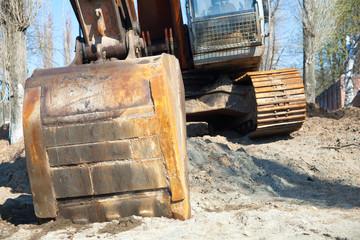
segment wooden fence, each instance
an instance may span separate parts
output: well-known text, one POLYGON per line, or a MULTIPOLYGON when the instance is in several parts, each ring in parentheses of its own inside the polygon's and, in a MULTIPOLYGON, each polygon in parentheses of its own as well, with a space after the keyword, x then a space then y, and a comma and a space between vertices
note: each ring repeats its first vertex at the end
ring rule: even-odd
MULTIPOLYGON (((316 103, 320 106, 331 111, 344 107, 345 99, 345 78, 343 75, 336 83, 332 84, 329 88, 325 90, 320 94, 316 97, 316 103)), ((360 75, 356 75, 351 79, 353 79, 354 87, 354 95, 355 97, 358 92, 360 87, 360 75)))

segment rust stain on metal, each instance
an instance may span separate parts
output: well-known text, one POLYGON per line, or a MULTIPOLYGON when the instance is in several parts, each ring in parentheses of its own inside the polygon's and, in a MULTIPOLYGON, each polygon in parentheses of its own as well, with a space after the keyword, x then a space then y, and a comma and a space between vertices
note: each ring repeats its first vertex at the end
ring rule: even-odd
POLYGON ((28 153, 27 158, 30 163, 29 172, 34 171, 40 174, 29 174, 32 183, 44 182, 52 188, 40 188, 34 187, 32 191, 34 196, 41 196, 37 206, 40 213, 52 208, 52 215, 38 214, 39 217, 56 217, 60 215, 78 221, 104 221, 121 216, 128 216, 134 214, 144 216, 166 216, 181 219, 190 218, 189 192, 187 176, 185 119, 181 110, 184 106, 180 67, 175 57, 165 55, 156 57, 96 64, 92 67, 76 66, 61 69, 37 71, 26 83, 27 96, 24 107, 24 119, 25 139, 28 153), (36 127, 29 128, 27 119, 32 119, 36 112, 36 127), (131 198, 124 199, 117 197, 128 193, 131 198), (98 203, 90 199, 102 199, 98 203), (160 190, 161 194, 151 194, 160 190), (144 196, 140 200, 136 196, 144 196), (31 89, 37 89, 36 94, 31 89))
MULTIPOLYGON (((36 103, 38 102, 40 98, 40 94, 36 91, 32 89, 30 92, 30 90, 28 91, 26 96, 26 100, 24 100, 23 112, 23 116, 24 120, 27 119, 29 119, 32 114, 33 114, 36 103)), ((24 127, 28 128, 30 124, 29 122, 25 122, 24 125, 24 127)))
POLYGON ((93 123, 61 126, 53 127, 44 127, 44 135, 47 140, 46 143, 47 147, 52 147, 68 145, 89 143, 121 140, 139 137, 143 137, 156 135, 160 130, 158 126, 157 119, 153 117, 146 118, 142 118, 127 120, 121 120, 115 119, 111 121, 102 121, 93 123))
POLYGON ((51 174, 52 180, 57 198, 64 198, 73 197, 86 196, 93 195, 92 187, 90 177, 89 170, 84 167, 72 167, 69 168, 52 169, 51 174))
POLYGON ((150 32, 151 36, 154 41, 157 40, 165 41, 165 29, 174 29, 174 37, 176 40, 176 46, 177 46, 175 55, 179 58, 182 69, 187 69, 188 67, 187 59, 189 50, 186 40, 184 26, 181 11, 181 5, 179 0, 142 0, 138 2, 138 9, 140 25, 142 30, 150 32))
POLYGON ((101 34, 97 30, 96 12, 95 11, 100 5, 104 16, 105 25, 107 26, 105 31, 105 35, 110 36, 115 36, 119 34, 118 27, 114 21, 110 21, 113 19, 113 16, 116 16, 114 7, 111 1, 101 1, 97 0, 93 1, 89 1, 79 0, 80 7, 84 20, 85 25, 88 33, 88 37, 90 38, 94 36, 96 38, 101 38, 101 34))
POLYGON ((173 203, 172 206, 172 211, 176 218, 183 219, 188 219, 190 216, 189 191, 187 181, 187 160, 185 143, 186 135, 184 128, 185 120, 185 116, 178 116, 186 111, 179 111, 179 109, 184 108, 184 93, 179 78, 181 79, 181 74, 179 74, 180 65, 175 64, 175 57, 164 54, 161 57, 162 67, 160 68, 161 74, 158 76, 151 79, 151 87, 155 104, 155 111, 159 119, 160 128, 163 130, 159 136, 168 172, 173 203), (177 69, 172 68, 177 65, 177 69), (175 203, 179 200, 179 204, 175 203))
POLYGON ((102 142, 89 144, 85 144, 65 146, 60 147, 48 148, 47 151, 50 165, 53 167, 68 165, 72 165, 84 163, 92 163, 104 161, 120 160, 127 159, 131 159, 130 141, 117 141, 111 142, 105 141, 107 142, 102 142))
POLYGON ((56 217, 56 203, 54 191, 52 184, 49 165, 47 161, 44 141, 42 133, 40 117, 40 96, 41 88, 30 88, 25 91, 23 114, 23 124, 25 143, 26 158, 34 206, 36 216, 43 218, 51 218, 56 217))
POLYGON ((173 25, 174 33, 176 38, 178 42, 178 49, 177 56, 179 57, 182 69, 186 69, 188 68, 188 64, 186 60, 188 56, 189 50, 186 41, 183 19, 182 18, 182 14, 180 0, 171 0, 171 6, 173 25))
POLYGON ((156 135, 155 137, 136 139, 131 141, 132 150, 134 159, 138 160, 142 159, 157 158, 162 157, 159 141, 156 135))
POLYGON ((167 191, 161 190, 157 191, 145 193, 132 193, 117 195, 105 198, 103 197, 94 198, 90 200, 83 199, 66 201, 66 200, 59 202, 59 215, 72 220, 73 222, 77 223, 98 222, 109 221, 123 217, 134 215, 146 217, 171 217, 169 195, 167 191))
POLYGON ((136 66, 135 69, 109 69, 105 72, 100 69, 89 71, 85 74, 81 73, 75 74, 70 74, 61 81, 46 85, 43 90, 44 100, 42 101, 43 109, 43 115, 47 117, 53 117, 73 115, 75 114, 97 112, 135 107, 139 106, 150 105, 151 101, 148 80, 143 78, 137 78, 129 73, 136 70, 136 66))
POLYGON ((73 8, 81 27, 84 37, 85 42, 84 55, 85 59, 90 60, 95 60, 102 59, 101 53, 105 50, 107 58, 115 57, 120 58, 125 58, 127 54, 125 43, 126 32, 121 21, 120 16, 119 9, 114 0, 70 0, 73 8))
POLYGON ((165 176, 165 169, 163 163, 163 159, 156 159, 140 161, 132 161, 113 163, 109 163, 102 165, 96 165, 90 169, 93 181, 94 189, 96 195, 137 191, 142 190, 150 190, 164 188, 168 187, 165 176))

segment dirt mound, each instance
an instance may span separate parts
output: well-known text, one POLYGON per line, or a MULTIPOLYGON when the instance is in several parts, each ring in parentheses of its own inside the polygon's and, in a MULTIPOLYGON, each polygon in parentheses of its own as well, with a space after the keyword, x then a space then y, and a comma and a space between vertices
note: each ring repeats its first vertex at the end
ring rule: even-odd
POLYGON ((329 113, 315 106, 309 106, 307 119, 302 128, 298 131, 286 136, 277 136, 255 140, 240 136, 235 132, 231 132, 226 136, 189 137, 187 143, 189 161, 188 163, 192 216, 190 220, 184 221, 162 218, 150 218, 132 217, 108 223, 96 223, 84 225, 77 225, 65 220, 60 219, 41 225, 35 223, 24 155, 24 147, 22 143, 12 146, 5 140, 0 140, 0 216, 0 239, 95 239, 154 239, 154 237, 161 239, 325 239, 360 239, 360 139, 359 110, 354 108, 346 108, 329 113))
MULTIPOLYGON (((23 142, 18 143, 10 146, 8 140, 0 140, 0 187, 11 188, 11 193, 31 193, 27 170, 26 165, 24 146, 23 142)), ((2 200, 0 196, 0 204, 2 200)))
POLYGON ((189 138, 188 143, 189 173, 192 202, 196 201, 196 206, 207 211, 222 211, 225 209, 239 208, 240 202, 247 205, 247 201, 244 199, 245 202, 239 201, 244 195, 259 193, 270 196, 276 195, 269 186, 261 183, 261 179, 266 173, 256 163, 252 157, 246 153, 242 147, 236 144, 232 144, 232 149, 226 143, 226 138, 220 136, 214 137, 206 136, 202 138, 200 137, 189 138))
POLYGON ((114 220, 111 222, 106 224, 103 228, 98 231, 99 234, 105 233, 116 234, 122 232, 127 231, 141 225, 142 223, 142 221, 137 219, 132 216, 118 220, 114 220))
POLYGON ((0 218, 16 225, 36 222, 37 220, 34 214, 34 210, 31 196, 30 195, 31 191, 26 165, 24 146, 23 142, 12 145, 11 146, 7 140, 0 140, 0 218))
MULTIPOLYGON (((305 122, 301 130, 291 134, 291 136, 296 137, 298 142, 304 139, 316 139, 323 148, 329 150, 333 149, 337 152, 345 150, 344 155, 349 157, 351 159, 357 158, 359 156, 353 155, 353 151, 360 148, 360 108, 349 107, 337 110, 333 112, 327 112, 313 105, 311 110, 309 111, 307 120, 305 122)), ((337 154, 332 154, 331 157, 336 157, 337 154)))
POLYGON ((352 107, 347 107, 335 110, 330 112, 330 111, 316 104, 308 104, 307 107, 307 116, 310 117, 319 117, 336 119, 338 120, 342 118, 352 118, 358 120, 360 120, 360 108, 352 107))

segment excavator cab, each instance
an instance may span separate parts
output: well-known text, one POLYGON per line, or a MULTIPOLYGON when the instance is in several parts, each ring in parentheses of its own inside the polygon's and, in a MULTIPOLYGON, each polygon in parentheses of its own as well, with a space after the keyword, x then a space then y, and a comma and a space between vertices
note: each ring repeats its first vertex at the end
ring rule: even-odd
POLYGON ((189 33, 194 64, 195 68, 201 70, 220 70, 228 73, 253 71, 257 69, 264 51, 264 14, 262 1, 244 0, 192 0, 187 2, 187 9, 189 33))
POLYGON ((265 21, 269 19, 265 14, 269 10, 266 1, 244 0, 187 0, 188 31, 190 42, 193 64, 195 72, 202 74, 203 78, 189 74, 183 75, 185 81, 187 120, 192 121, 206 121, 216 129, 226 128, 235 129, 243 133, 251 132, 250 137, 258 137, 291 132, 300 128, 305 118, 306 107, 304 89, 301 77, 296 69, 275 70, 259 72, 259 66, 265 50, 265 21), (192 90, 195 86, 199 89, 192 90))

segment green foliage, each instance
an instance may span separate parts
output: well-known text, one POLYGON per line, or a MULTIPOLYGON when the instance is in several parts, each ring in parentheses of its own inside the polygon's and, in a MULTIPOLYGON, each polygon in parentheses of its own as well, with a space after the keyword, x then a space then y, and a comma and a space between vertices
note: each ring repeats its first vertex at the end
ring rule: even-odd
MULTIPOLYGON (((333 16, 338 16, 336 19, 336 29, 332 37, 323 46, 317 54, 317 77, 318 85, 317 94, 328 87, 339 79, 341 75, 345 73, 348 52, 347 51, 345 41, 346 36, 350 36, 351 39, 355 39, 356 35, 360 33, 360 0, 338 0, 333 16)), ((360 51, 357 51, 357 61, 355 62, 354 73, 359 73, 360 59, 360 51)))

